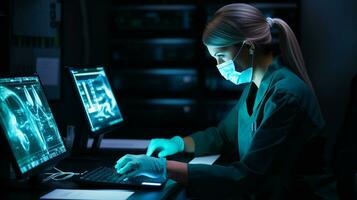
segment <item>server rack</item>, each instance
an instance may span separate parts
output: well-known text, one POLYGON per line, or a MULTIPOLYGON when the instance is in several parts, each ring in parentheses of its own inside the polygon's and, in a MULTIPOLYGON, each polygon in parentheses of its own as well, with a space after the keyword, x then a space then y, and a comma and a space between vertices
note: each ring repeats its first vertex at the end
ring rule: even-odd
MULTIPOLYGON (((207 22, 218 8, 234 1, 113 1, 108 5, 108 29, 109 37, 108 41, 109 63, 113 87, 121 105, 127 123, 123 131, 124 137, 135 138, 170 137, 177 134, 183 136, 210 126, 216 125, 228 112, 235 104, 239 98, 243 87, 238 87, 223 79, 215 67, 215 60, 211 58, 201 40, 201 35, 207 22)), ((299 18, 298 1, 257 1, 253 2, 247 1, 263 11, 266 16, 284 18, 299 37, 299 18)), ((277 41, 277 32, 273 31, 273 42, 277 41)))

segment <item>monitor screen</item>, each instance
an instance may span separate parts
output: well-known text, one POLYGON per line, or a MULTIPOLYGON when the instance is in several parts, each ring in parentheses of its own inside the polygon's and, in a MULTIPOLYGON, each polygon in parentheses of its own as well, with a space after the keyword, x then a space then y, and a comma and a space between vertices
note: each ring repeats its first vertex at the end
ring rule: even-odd
POLYGON ((6 78, 0 78, 0 123, 7 140, 15 158, 15 160, 21 173, 23 174, 47 161, 48 161, 66 152, 64 144, 61 137, 56 123, 49 106, 38 77, 36 76, 32 76, 28 77, 6 78))
POLYGON ((75 82, 76 88, 79 94, 81 101, 86 113, 90 126, 92 132, 96 132, 117 124, 123 121, 123 118, 113 93, 107 77, 103 67, 98 67, 96 68, 84 68, 80 69, 70 68, 70 72, 75 82))

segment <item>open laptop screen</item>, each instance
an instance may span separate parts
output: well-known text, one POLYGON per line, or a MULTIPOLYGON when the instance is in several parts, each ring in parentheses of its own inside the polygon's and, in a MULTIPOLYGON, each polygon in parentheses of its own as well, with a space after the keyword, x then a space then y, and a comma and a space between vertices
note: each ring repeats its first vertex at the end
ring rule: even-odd
POLYGON ((103 67, 98 67, 94 68, 70 68, 70 72, 74 79, 76 88, 78 91, 81 101, 86 113, 90 126, 92 132, 97 132, 101 130, 117 124, 123 121, 123 118, 113 93, 107 77, 103 67))
POLYGON ((61 137, 56 123, 49 106, 38 77, 36 76, 31 76, 27 77, 0 78, 0 123, 15 159, 17 166, 21 174, 24 174, 48 161, 53 160, 66 152, 66 150, 61 137))

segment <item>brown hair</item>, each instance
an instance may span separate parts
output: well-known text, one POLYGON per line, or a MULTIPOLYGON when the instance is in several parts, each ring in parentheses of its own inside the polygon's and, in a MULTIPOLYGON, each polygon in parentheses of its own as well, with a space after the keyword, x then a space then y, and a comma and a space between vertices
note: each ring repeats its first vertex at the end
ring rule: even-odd
POLYGON ((281 55, 283 59, 287 64, 289 68, 301 78, 313 89, 313 87, 306 70, 304 60, 297 40, 291 28, 282 19, 276 18, 266 18, 261 11, 251 5, 239 3, 233 3, 225 6, 219 9, 215 14, 212 20, 207 25, 203 33, 202 40, 205 45, 218 46, 222 47, 234 45, 243 41, 246 40, 253 42, 256 47, 260 47, 264 49, 270 49, 272 43, 271 28, 276 27, 279 31, 279 43, 281 55))

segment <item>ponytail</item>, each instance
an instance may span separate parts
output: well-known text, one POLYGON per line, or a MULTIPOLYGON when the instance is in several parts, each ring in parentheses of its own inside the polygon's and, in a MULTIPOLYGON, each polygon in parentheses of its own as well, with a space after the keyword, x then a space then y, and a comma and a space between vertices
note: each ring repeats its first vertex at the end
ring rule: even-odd
POLYGON ((313 91, 314 91, 314 89, 305 67, 305 64, 300 47, 296 38, 295 35, 291 29, 288 24, 281 19, 277 18, 272 18, 274 19, 269 18, 267 20, 270 26, 274 26, 278 28, 279 32, 279 41, 281 54, 283 59, 287 64, 300 78, 304 80, 306 84, 308 84, 313 91))

